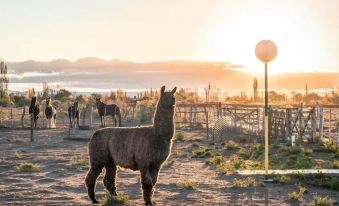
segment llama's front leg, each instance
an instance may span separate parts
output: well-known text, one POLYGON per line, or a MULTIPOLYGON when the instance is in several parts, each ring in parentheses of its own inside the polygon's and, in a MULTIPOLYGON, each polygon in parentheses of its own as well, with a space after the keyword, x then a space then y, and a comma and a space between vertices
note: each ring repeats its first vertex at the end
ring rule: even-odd
POLYGON ((103 183, 106 188, 110 193, 110 194, 115 196, 117 195, 116 190, 115 182, 116 174, 117 169, 115 164, 108 164, 104 166, 106 171, 104 179, 103 178, 103 183))
POLYGON ((152 178, 148 169, 144 169, 146 170, 141 170, 141 181, 143 193, 143 198, 146 206, 154 206, 155 204, 156 203, 152 201, 153 191, 153 185, 152 178))
POLYGON ((156 185, 158 179, 158 175, 160 170, 160 166, 156 166, 158 167, 154 167, 150 169, 150 174, 152 179, 153 187, 156 185))
POLYGON ((87 188, 88 195, 92 202, 94 203, 98 203, 95 196, 95 190, 96 180, 101 172, 103 168, 103 166, 91 166, 91 167, 87 174, 85 179, 85 183, 87 188))

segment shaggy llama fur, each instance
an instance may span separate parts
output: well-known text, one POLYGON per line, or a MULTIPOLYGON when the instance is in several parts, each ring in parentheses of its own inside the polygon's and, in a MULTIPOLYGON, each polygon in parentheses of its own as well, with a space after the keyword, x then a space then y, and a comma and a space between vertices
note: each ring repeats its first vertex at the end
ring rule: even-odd
POLYGON ((89 143, 89 150, 90 168, 87 174, 85 181, 87 188, 88 195, 93 203, 97 203, 95 196, 95 190, 96 180, 104 167, 106 171, 103 182, 105 187, 112 195, 116 195, 116 188, 115 179, 117 170, 117 166, 134 170, 139 170, 141 175, 141 182, 144 202, 148 206, 152 206, 156 204, 152 200, 154 185, 157 183, 158 175, 162 165, 166 160, 170 154, 172 143, 172 139, 175 132, 174 118, 175 96, 176 86, 171 92, 165 92, 165 85, 161 89, 161 95, 158 102, 152 126, 136 127, 105 128, 97 130, 94 134, 89 143))

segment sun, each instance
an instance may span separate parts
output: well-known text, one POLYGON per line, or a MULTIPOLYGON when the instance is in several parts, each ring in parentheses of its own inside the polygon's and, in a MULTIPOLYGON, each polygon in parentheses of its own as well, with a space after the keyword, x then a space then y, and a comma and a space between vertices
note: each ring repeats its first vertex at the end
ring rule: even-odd
POLYGON ((270 64, 270 74, 277 74, 289 72, 311 71, 324 65, 325 59, 323 53, 326 53, 325 49, 319 42, 323 37, 316 26, 312 24, 303 24, 304 20, 302 16, 285 15, 281 13, 259 9, 255 11, 249 11, 245 14, 234 14, 235 18, 227 18, 231 15, 225 16, 219 16, 219 20, 205 33, 204 42, 204 46, 207 58, 214 60, 230 60, 235 63, 240 64, 245 66, 249 72, 260 74, 263 73, 263 65, 256 57, 254 52, 255 46, 261 39, 269 39, 274 41, 278 48, 278 55, 270 64))

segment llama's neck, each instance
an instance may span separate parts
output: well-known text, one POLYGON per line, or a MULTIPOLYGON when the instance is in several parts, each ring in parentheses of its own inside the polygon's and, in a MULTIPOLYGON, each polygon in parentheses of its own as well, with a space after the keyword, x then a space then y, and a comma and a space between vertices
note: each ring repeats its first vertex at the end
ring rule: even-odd
POLYGON ((155 135, 166 139, 170 139, 173 137, 174 133, 174 119, 173 121, 174 113, 174 108, 168 109, 162 108, 158 103, 157 107, 156 112, 154 117, 153 128, 155 135))

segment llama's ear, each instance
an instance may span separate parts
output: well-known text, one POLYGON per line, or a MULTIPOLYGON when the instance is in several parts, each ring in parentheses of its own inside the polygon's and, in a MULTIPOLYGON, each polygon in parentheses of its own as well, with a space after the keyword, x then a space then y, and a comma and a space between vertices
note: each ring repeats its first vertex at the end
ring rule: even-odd
POLYGON ((172 91, 170 92, 174 94, 176 92, 177 88, 178 87, 174 87, 172 91))
POLYGON ((165 86, 162 86, 161 89, 161 93, 162 95, 165 91, 165 86))

